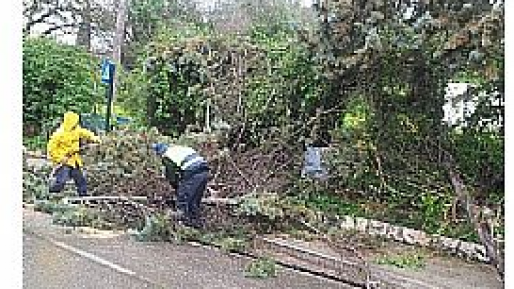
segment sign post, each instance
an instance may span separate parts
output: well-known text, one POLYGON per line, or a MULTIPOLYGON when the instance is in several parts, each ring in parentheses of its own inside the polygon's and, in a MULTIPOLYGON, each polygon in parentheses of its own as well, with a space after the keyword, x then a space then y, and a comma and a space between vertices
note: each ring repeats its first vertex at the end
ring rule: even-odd
POLYGON ((113 91, 113 87, 115 68, 115 64, 105 58, 102 62, 101 79, 103 83, 108 85, 106 92, 107 103, 106 120, 106 132, 110 132, 110 122, 112 106, 113 91))

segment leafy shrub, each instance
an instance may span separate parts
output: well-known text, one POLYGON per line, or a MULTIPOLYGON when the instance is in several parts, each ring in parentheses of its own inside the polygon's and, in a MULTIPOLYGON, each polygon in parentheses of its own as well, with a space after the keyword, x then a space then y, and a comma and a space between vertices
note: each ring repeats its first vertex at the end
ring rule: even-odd
POLYGON ((423 268, 426 264, 426 257, 423 253, 412 251, 405 252, 398 254, 387 254, 377 258, 376 261, 379 264, 385 264, 394 266, 400 268, 405 268, 418 269, 423 268))
POLYGON ((46 38, 25 38, 23 45, 23 117, 24 125, 32 125, 36 127, 36 131, 51 131, 65 112, 69 110, 80 112, 91 111, 94 104, 102 100, 103 93, 102 89, 95 89, 98 85, 100 67, 94 57, 80 48, 71 45, 61 44, 54 40, 46 38))
POLYGON ((245 277, 260 278, 276 277, 277 273, 276 262, 270 258, 266 257, 261 257, 249 263, 246 268, 245 273, 245 277))

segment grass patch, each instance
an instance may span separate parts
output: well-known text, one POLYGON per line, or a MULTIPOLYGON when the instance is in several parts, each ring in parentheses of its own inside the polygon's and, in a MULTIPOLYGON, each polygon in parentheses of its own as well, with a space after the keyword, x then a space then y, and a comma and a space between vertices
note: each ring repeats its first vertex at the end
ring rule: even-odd
POLYGON ((292 227, 287 230, 286 231, 287 234, 292 237, 298 239, 306 241, 311 241, 315 240, 319 238, 319 236, 309 231, 292 227))
POLYGON ((263 279, 261 278, 277 277, 277 267, 276 262, 272 259, 268 257, 261 257, 252 261, 246 266, 245 271, 245 276, 252 278, 258 278, 263 279))
POLYGON ((394 253, 388 253, 376 258, 375 263, 385 265, 390 265, 395 267, 407 269, 413 269, 418 270, 424 268, 426 265, 426 260, 427 256, 423 253, 418 251, 408 251, 410 252, 405 252, 393 254, 394 253))
POLYGON ((407 210, 393 204, 380 204, 358 199, 354 200, 346 200, 338 196, 327 193, 319 193, 300 196, 295 197, 295 201, 303 204, 310 209, 318 210, 328 215, 343 215, 373 219, 392 224, 425 231, 430 234, 437 234, 452 238, 456 238, 470 242, 479 242, 478 236, 474 229, 468 222, 454 223, 445 222, 442 218, 438 220, 433 218, 429 220, 420 215, 418 211, 414 210, 407 210))
POLYGON ((317 194, 311 194, 303 196, 299 196, 297 201, 303 203, 307 208, 312 209, 318 210, 330 214, 342 215, 355 216, 364 216, 365 212, 359 204, 345 200, 339 197, 324 193, 317 194))

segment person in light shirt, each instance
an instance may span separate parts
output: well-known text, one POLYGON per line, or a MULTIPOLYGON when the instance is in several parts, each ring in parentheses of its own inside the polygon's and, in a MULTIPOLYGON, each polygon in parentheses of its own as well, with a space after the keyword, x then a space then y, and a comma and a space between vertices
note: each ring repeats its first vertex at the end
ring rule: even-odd
POLYGON ((200 213, 201 200, 204 195, 209 177, 209 167, 205 159, 196 152, 193 148, 171 144, 155 143, 152 148, 161 159, 165 169, 165 175, 177 192, 176 212, 171 213, 171 217, 173 217, 186 226, 200 228, 202 224, 200 213))

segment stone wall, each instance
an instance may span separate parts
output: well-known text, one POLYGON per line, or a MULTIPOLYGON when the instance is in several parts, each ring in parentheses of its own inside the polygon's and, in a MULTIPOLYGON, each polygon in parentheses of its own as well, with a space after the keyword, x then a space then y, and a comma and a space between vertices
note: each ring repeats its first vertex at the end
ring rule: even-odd
POLYGON ((483 245, 450 238, 444 236, 433 234, 429 234, 422 231, 399 226, 392 225, 384 222, 357 217, 343 216, 339 216, 335 222, 340 229, 347 230, 352 230, 373 236, 377 236, 411 245, 416 245, 430 248, 449 253, 453 255, 458 256, 465 259, 489 263, 489 258, 483 245))

